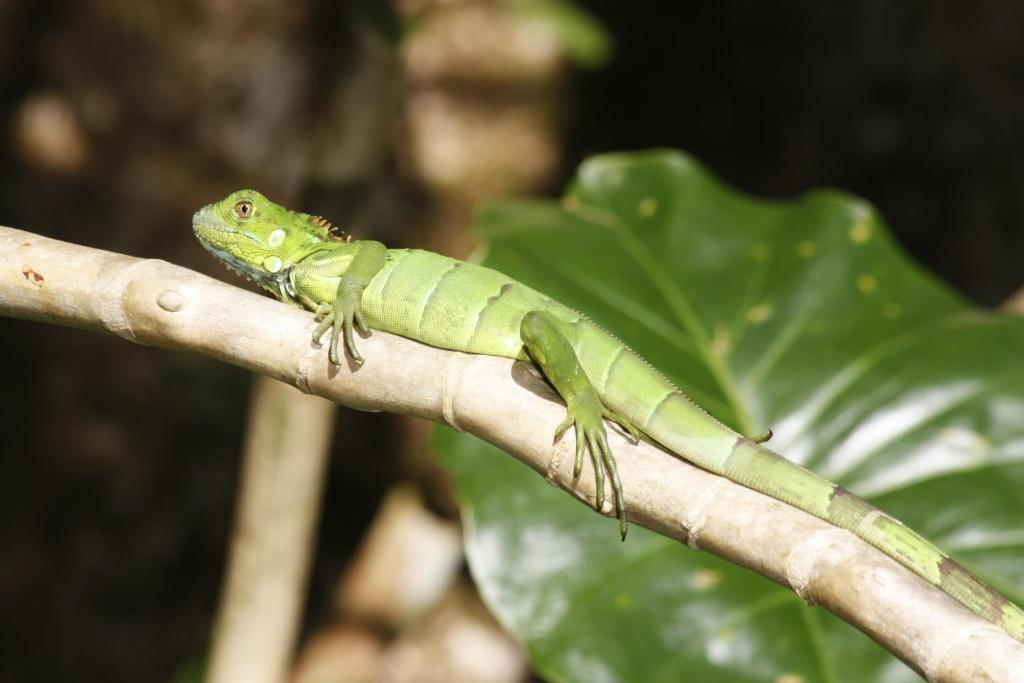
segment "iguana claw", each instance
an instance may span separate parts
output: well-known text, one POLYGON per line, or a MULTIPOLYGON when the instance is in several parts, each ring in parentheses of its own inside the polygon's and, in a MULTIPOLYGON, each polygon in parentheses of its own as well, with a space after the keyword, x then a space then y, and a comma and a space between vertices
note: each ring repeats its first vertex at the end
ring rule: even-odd
POLYGON ((625 540, 628 528, 624 497, 615 459, 607 439, 604 418, 614 421, 628 431, 634 439, 639 440, 639 432, 628 420, 603 407, 595 396, 577 399, 568 405, 566 418, 556 427, 555 440, 559 440, 570 426, 574 426, 576 434, 576 446, 573 473, 574 478, 578 478, 582 471, 584 450, 589 450, 595 475, 595 508, 600 511, 604 503, 605 469, 610 480, 613 493, 616 516, 619 521, 621 538, 625 540))
POLYGON ((353 327, 357 327, 362 334, 369 334, 370 330, 360 309, 360 292, 350 296, 338 297, 333 304, 320 303, 313 317, 320 322, 313 333, 313 341, 319 344, 321 339, 329 328, 331 332, 329 355, 330 362, 336 365, 341 365, 338 353, 339 338, 343 338, 348 356, 357 364, 363 364, 363 359, 355 344, 353 334, 353 327))

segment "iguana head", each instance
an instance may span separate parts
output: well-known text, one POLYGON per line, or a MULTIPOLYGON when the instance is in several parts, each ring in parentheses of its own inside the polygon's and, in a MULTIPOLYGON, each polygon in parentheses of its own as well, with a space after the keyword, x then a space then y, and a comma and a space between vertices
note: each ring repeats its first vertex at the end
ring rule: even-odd
POLYGON ((274 203, 255 190, 246 189, 234 192, 220 201, 200 208, 193 216, 193 229, 201 244, 227 266, 276 293, 290 266, 322 244, 336 238, 332 235, 330 224, 322 218, 290 210, 274 203))

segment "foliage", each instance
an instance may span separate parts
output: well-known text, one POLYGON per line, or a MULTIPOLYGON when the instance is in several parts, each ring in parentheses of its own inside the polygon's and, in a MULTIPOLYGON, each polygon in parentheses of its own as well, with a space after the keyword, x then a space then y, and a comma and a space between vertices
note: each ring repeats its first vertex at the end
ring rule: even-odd
MULTIPOLYGON (((774 428, 773 448, 865 496, 934 540, 1019 602, 1024 592, 1024 367, 1018 354, 1024 343, 1024 321, 977 311, 906 259, 873 209, 864 201, 836 191, 816 191, 789 203, 759 200, 736 193, 679 152, 650 152, 597 157, 584 164, 563 202, 520 201, 491 207, 480 217, 480 230, 491 244, 486 263, 586 312, 650 360, 706 408, 744 434, 774 428)), ((856 630, 768 580, 644 530, 633 529, 626 544, 619 543, 613 521, 600 517, 548 485, 528 469, 475 438, 441 429, 437 439, 442 458, 453 469, 462 501, 470 566, 484 596, 502 623, 526 644, 536 667, 547 679, 561 681, 778 681, 788 674, 809 681, 917 680, 915 675, 856 630)))

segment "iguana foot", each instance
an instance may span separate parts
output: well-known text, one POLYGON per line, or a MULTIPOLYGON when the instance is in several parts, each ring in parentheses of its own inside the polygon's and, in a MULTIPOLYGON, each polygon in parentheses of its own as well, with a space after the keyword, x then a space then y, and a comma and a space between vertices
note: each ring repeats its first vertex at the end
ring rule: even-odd
POLYGON ((331 332, 329 352, 329 361, 336 365, 340 365, 338 353, 339 338, 343 338, 346 350, 350 358, 357 364, 363 364, 363 359, 355 345, 352 328, 357 327, 362 334, 369 334, 370 330, 360 309, 359 294, 353 294, 352 296, 338 297, 333 305, 323 303, 319 304, 314 314, 314 319, 320 321, 312 336, 314 343, 318 343, 329 328, 331 332))
POLYGON ((319 323, 325 319, 328 315, 332 313, 333 309, 331 305, 325 302, 320 302, 317 306, 314 312, 314 320, 319 323))
POLYGON ((603 419, 607 418, 619 424, 639 440, 639 433, 626 419, 605 408, 595 395, 584 395, 568 404, 566 417, 556 430, 555 435, 556 442, 566 432, 569 426, 575 426, 576 446, 573 474, 574 478, 578 478, 582 471, 584 450, 589 450, 595 475, 595 508, 600 511, 604 503, 605 469, 611 482, 616 513, 619 523, 621 539, 625 540, 628 528, 624 497, 615 459, 607 439, 607 435, 603 419))

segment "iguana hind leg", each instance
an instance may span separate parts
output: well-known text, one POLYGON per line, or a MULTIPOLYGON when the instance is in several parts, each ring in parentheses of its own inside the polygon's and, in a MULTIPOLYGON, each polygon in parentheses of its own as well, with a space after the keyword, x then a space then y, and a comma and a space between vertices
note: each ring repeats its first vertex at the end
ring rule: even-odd
POLYGON ((595 503, 598 510, 603 506, 605 470, 610 478, 621 535, 625 540, 628 526, 623 494, 614 456, 608 443, 604 419, 615 421, 636 437, 638 432, 627 420, 606 407, 583 370, 572 346, 561 329, 561 323, 549 313, 542 311, 532 311, 525 316, 521 324, 520 334, 526 350, 568 406, 566 418, 556 430, 555 439, 559 439, 571 424, 575 427, 576 445, 574 477, 579 477, 582 468, 583 450, 589 450, 595 473, 596 485, 595 503))

